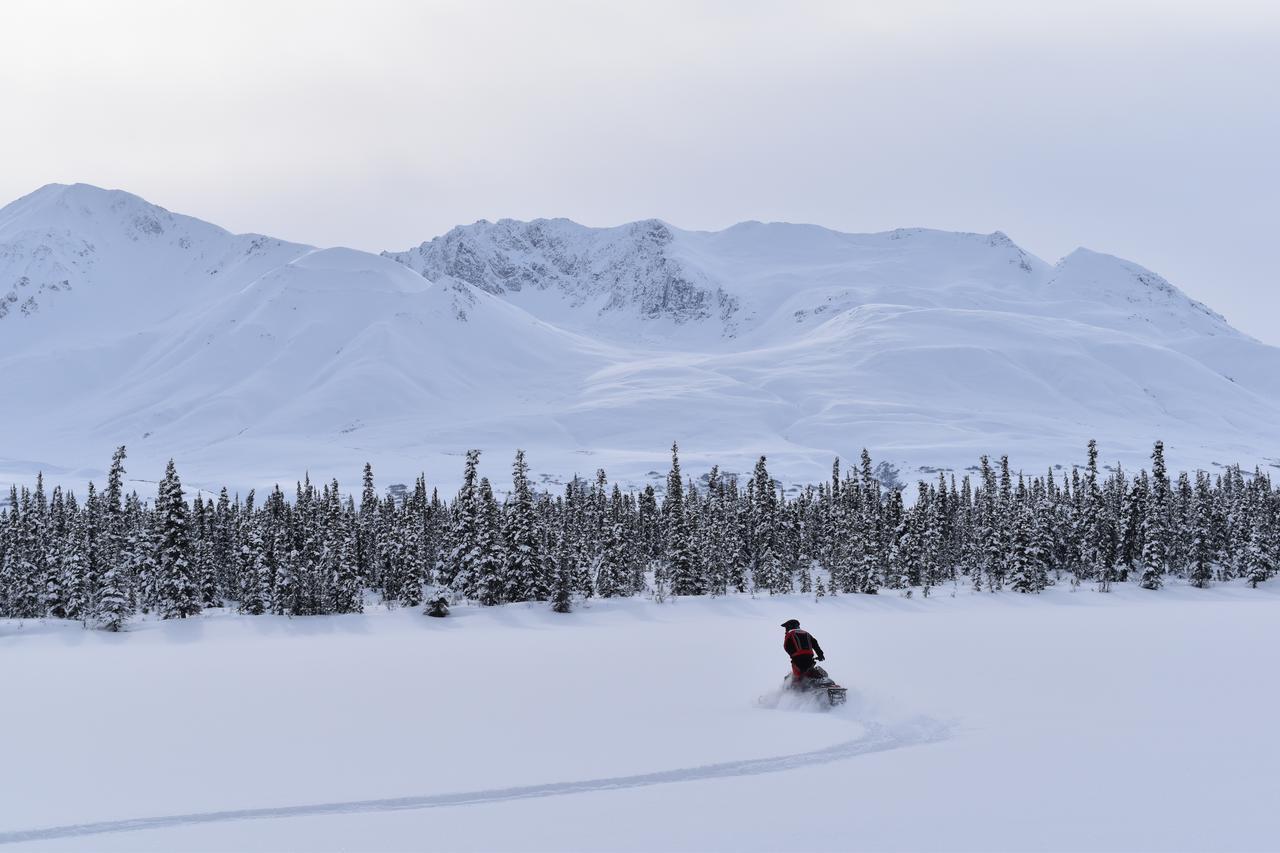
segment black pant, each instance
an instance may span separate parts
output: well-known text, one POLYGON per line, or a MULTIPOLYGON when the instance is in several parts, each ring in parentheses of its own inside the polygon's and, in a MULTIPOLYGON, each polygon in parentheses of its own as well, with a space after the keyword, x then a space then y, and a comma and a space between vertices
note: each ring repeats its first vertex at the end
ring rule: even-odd
POLYGON ((800 677, 804 677, 816 664, 815 655, 796 655, 791 657, 792 666, 794 671, 800 674, 800 677))

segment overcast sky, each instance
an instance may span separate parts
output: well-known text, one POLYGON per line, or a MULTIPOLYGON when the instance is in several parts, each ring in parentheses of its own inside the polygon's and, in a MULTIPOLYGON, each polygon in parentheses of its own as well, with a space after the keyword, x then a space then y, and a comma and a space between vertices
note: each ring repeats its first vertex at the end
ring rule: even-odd
POLYGON ((316 244, 401 249, 478 218, 563 216, 597 226, 656 216, 684 228, 717 229, 747 219, 812 222, 851 232, 917 226, 985 232, 998 229, 1051 263, 1079 244, 1126 257, 1154 269, 1255 336, 1280 345, 1280 299, 1275 253, 1280 197, 1280 3, 1065 3, 543 2, 65 2, 5 2, 0 57, 0 200, 8 201, 49 182, 84 182, 127 189, 163 206, 223 225, 316 244))

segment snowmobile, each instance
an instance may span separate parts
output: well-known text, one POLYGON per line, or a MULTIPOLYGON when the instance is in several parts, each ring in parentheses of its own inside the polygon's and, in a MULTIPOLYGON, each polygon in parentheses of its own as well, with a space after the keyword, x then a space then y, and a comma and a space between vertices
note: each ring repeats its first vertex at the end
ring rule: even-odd
POLYGON ((784 680, 784 689, 803 694, 810 694, 821 700, 825 701, 826 705, 833 707, 844 704, 847 700, 848 689, 838 685, 820 665, 815 665, 797 679, 793 673, 788 673, 784 680))

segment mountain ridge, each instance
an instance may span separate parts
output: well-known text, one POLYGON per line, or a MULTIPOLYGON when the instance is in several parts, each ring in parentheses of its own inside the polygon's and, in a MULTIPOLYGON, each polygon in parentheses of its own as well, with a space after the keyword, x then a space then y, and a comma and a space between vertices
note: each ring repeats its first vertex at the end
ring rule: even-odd
POLYGON ((687 231, 654 218, 602 229, 558 219, 472 223, 398 253, 315 247, 227 230, 150 204, 132 194, 80 185, 49 185, 0 209, 0 322, 0 372, 9 377, 8 402, 38 417, 0 427, 0 481, 30 478, 36 465, 51 471, 96 470, 120 442, 148 473, 171 455, 190 468, 195 482, 285 483, 307 470, 351 477, 366 459, 400 480, 426 468, 447 484, 460 452, 477 445, 505 457, 520 445, 550 480, 602 466, 624 482, 642 483, 663 466, 664 447, 679 439, 690 471, 715 462, 743 471, 763 452, 783 478, 820 479, 832 456, 853 457, 863 446, 910 479, 913 471, 963 470, 982 453, 1009 453, 1028 469, 1072 462, 1090 437, 1126 466, 1140 464, 1159 437, 1183 466, 1272 461, 1271 429, 1280 409, 1280 350, 1243 335, 1218 314, 1140 264, 1081 248, 1050 266, 1000 232, 981 234, 914 228, 852 235, 815 225, 744 222, 719 231, 687 231))

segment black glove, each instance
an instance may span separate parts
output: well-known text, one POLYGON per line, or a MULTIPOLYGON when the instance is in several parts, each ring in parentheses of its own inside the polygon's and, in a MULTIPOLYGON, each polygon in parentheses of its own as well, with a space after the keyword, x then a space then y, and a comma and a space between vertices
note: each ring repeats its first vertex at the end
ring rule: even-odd
POLYGON ((821 662, 825 661, 825 655, 821 653, 818 653, 816 657, 817 661, 821 662))

